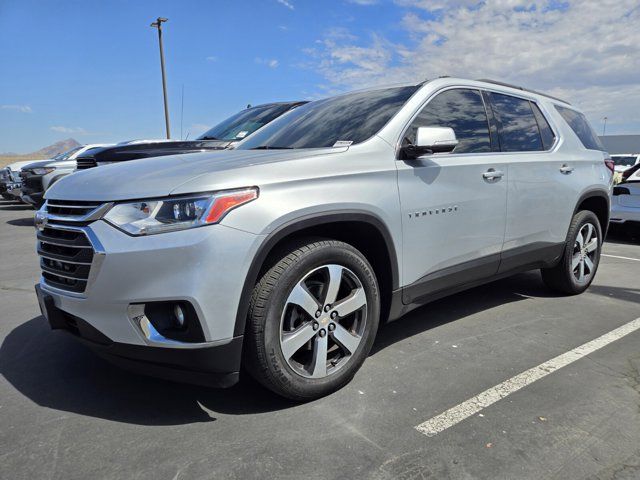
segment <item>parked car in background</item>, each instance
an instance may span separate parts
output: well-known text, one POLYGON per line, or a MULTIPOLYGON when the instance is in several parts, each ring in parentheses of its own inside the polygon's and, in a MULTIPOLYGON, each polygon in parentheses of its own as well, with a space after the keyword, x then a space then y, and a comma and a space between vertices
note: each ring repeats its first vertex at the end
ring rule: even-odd
POLYGON ((309 103, 274 121, 229 151, 168 156, 110 166, 108 175, 95 168, 66 177, 49 189, 46 202, 35 218, 42 276, 36 290, 41 307, 52 328, 66 330, 115 363, 175 380, 227 386, 238 381, 241 364, 259 381, 278 394, 299 401, 326 395, 348 383, 368 356, 381 322, 398 318, 412 309, 446 295, 525 270, 541 269, 544 282, 555 291, 571 295, 586 291, 595 276, 608 223, 613 165, 583 114, 567 102, 528 90, 488 81, 441 78, 432 81, 359 91, 309 103))
POLYGON ((640 229, 640 162, 633 169, 624 182, 614 187, 613 192, 610 221, 612 225, 616 225, 620 227, 640 229))
POLYGON ((623 172, 639 163, 640 163, 640 154, 612 154, 611 157, 615 165, 615 172, 623 172))
POLYGON ((275 119, 295 108, 306 103, 304 100, 303 101, 289 102, 270 103, 248 108, 230 117, 206 132, 195 140, 190 141, 158 140, 141 140, 125 142, 81 155, 77 158, 77 169, 80 170, 117 162, 152 157, 215 150, 229 149, 275 119))
POLYGON ((627 181, 630 177, 640 170, 640 163, 637 163, 636 165, 625 170, 621 175, 621 180, 623 183, 627 181))
POLYGON ((28 160, 13 163, 8 165, 0 171, 0 193, 2 197, 8 200, 19 200, 21 195, 22 181, 20 175, 22 167, 34 163, 34 160, 28 160))
POLYGON ((108 146, 108 144, 88 144, 70 150, 50 160, 35 162, 24 166, 21 170, 20 176, 22 181, 21 194, 21 200, 38 208, 42 205, 44 194, 49 187, 65 176, 74 172, 76 168, 76 158, 80 155, 108 146))
POLYGON ((631 168, 636 165, 640 162, 640 154, 612 154, 611 158, 615 165, 615 172, 614 179, 615 183, 619 183, 625 180, 624 173, 631 168))

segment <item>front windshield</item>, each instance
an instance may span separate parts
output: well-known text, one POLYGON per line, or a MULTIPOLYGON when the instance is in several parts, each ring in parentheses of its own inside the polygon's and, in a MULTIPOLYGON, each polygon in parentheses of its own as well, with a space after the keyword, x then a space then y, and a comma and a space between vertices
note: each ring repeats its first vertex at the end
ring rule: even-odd
POLYGON ((635 165, 636 160, 636 156, 612 156, 612 160, 613 160, 615 165, 618 166, 631 166, 635 165))
POLYGON ((82 146, 78 146, 71 149, 65 152, 59 154, 54 157, 53 158, 54 161, 64 161, 68 159, 69 157, 82 148, 82 146))
POLYGON ((316 148, 338 146, 345 146, 362 142, 373 136, 392 118, 420 86, 405 86, 351 93, 309 103, 296 109, 286 116, 275 121, 253 136, 239 145, 238 149, 269 149, 316 148))
POLYGON ((273 105, 259 106, 246 109, 230 117, 212 128, 199 137, 198 140, 219 140, 228 141, 241 140, 248 136, 263 126, 280 116, 291 108, 291 104, 275 104, 273 105))

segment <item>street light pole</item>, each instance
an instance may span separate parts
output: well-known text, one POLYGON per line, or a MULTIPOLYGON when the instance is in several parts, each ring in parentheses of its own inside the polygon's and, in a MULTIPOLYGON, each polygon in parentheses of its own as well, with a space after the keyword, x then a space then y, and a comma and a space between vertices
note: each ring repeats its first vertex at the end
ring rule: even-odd
POLYGON ((603 136, 605 136, 606 132, 606 125, 608 118, 606 115, 604 118, 603 116, 603 122, 604 120, 603 127, 603 136))
POLYGON ((157 28, 158 32, 160 55, 163 88, 164 106, 166 129, 166 135, 167 139, 170 139, 170 127, 168 105, 166 82, 165 66, 163 49, 162 34, 162 23, 167 21, 167 18, 158 17, 157 20, 150 25, 152 27, 157 28))

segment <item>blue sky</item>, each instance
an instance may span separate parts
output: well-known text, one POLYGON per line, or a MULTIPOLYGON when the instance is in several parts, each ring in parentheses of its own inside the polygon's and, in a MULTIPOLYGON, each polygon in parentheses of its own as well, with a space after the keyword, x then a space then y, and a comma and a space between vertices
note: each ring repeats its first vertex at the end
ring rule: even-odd
POLYGON ((120 141, 133 138, 163 138, 164 127, 157 33, 148 25, 158 16, 168 17, 164 32, 173 138, 180 137, 180 99, 182 84, 185 90, 183 133, 192 137, 250 103, 315 98, 335 92, 380 83, 421 79, 444 74, 498 78, 542 89, 568 98, 583 107, 598 130, 603 115, 609 116, 608 133, 640 133, 639 38, 637 1, 566 2, 502 0, 490 1, 367 0, 139 1, 58 1, 2 0, 0 12, 0 152, 28 152, 70 136, 83 143, 120 141))
MULTIPOLYGON (((29 108, 28 112, 15 108, 0 109, 0 151, 30 151, 64 138, 73 137, 81 142, 116 141, 132 138, 163 137, 164 128, 157 34, 149 25, 157 15, 170 18, 164 26, 164 37, 170 111, 174 138, 180 136, 180 103, 182 84, 185 88, 183 135, 190 131, 192 136, 248 105, 279 100, 294 100, 320 95, 324 78, 310 67, 304 48, 313 47, 326 31, 344 26, 361 34, 378 27, 378 15, 401 17, 394 5, 372 9, 342 2, 323 2, 323 9, 314 2, 296 2, 293 9, 277 1, 139 2, 88 1, 66 2, 20 1, 3 2, 0 7, 0 62, 11 75, 0 75, 0 105, 29 108)), ((392 26, 382 29, 394 37, 397 33, 392 26)))

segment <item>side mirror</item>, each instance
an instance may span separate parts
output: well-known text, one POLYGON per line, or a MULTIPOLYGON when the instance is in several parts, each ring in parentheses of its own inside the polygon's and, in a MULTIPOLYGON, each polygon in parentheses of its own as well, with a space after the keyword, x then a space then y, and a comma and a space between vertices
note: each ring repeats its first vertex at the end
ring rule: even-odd
POLYGON ((416 140, 415 144, 411 144, 406 146, 402 149, 404 156, 409 159, 414 159, 426 154, 439 153, 445 153, 452 152, 459 143, 453 129, 449 127, 418 127, 416 135, 416 140))

